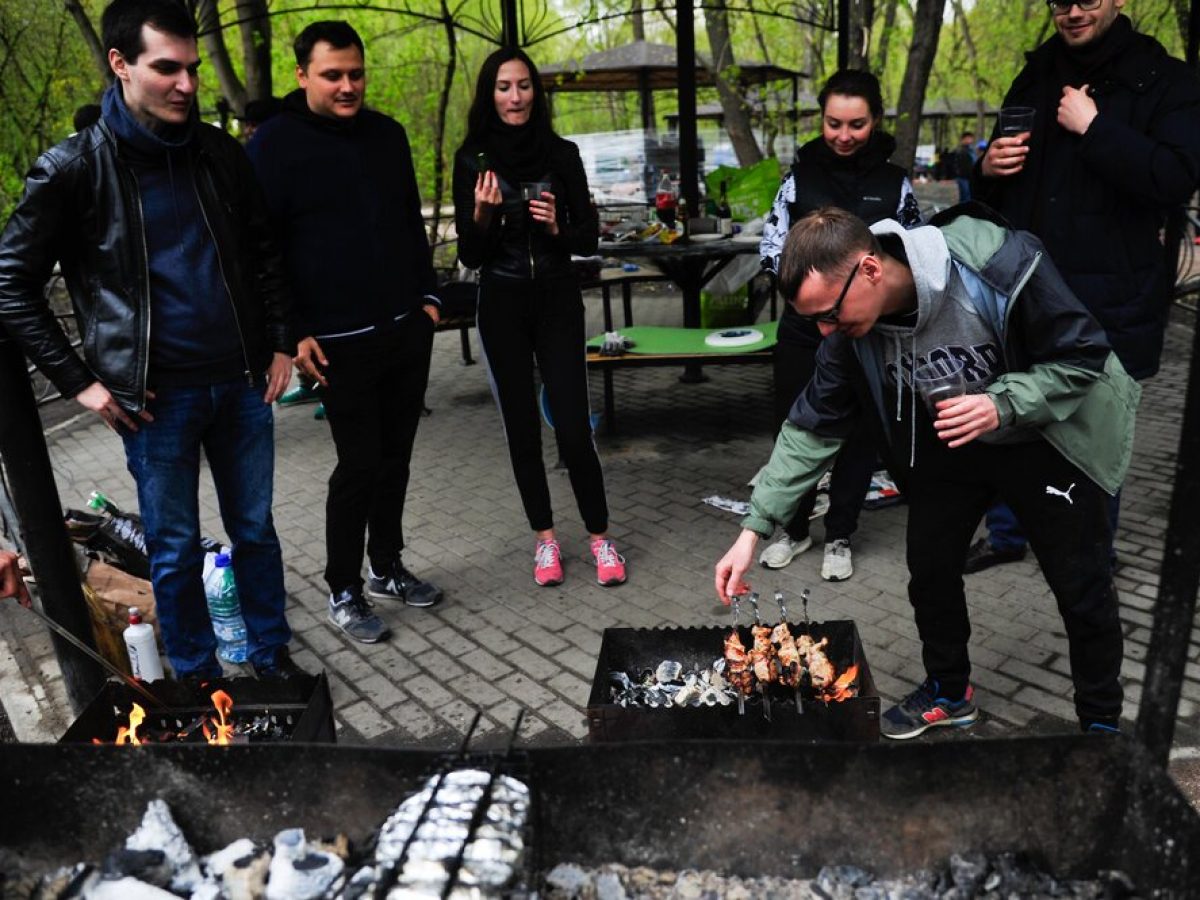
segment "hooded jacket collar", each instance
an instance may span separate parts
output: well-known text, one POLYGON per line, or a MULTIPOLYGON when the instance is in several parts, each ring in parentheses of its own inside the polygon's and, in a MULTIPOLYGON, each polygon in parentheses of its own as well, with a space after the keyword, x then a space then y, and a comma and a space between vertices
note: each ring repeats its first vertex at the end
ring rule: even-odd
POLYGON ((190 143, 194 134, 198 115, 194 106, 190 113, 188 121, 181 125, 164 125, 159 131, 151 131, 137 120, 127 106, 120 87, 120 83, 116 82, 105 91, 102 100, 102 117, 119 141, 137 156, 149 160, 161 158, 172 151, 184 148, 190 143))
POLYGON ((305 90, 297 88, 283 98, 283 109, 285 113, 291 115, 312 126, 333 134, 348 135, 355 133, 359 126, 366 108, 362 107, 355 116, 348 118, 322 116, 312 111, 307 102, 305 90))

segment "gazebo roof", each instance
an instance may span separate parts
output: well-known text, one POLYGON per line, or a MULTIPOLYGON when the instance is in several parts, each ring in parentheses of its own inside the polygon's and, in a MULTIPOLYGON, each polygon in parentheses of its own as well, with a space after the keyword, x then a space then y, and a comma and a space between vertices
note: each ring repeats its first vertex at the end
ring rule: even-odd
MULTIPOLYGON (((641 88, 640 75, 645 74, 650 90, 667 90, 676 88, 678 68, 676 47, 644 41, 635 41, 619 47, 586 55, 580 60, 542 66, 540 71, 546 91, 633 91, 641 88)), ((744 61, 738 63, 738 81, 742 86, 778 80, 790 80, 803 75, 799 72, 768 63, 744 61)), ((703 58, 697 53, 696 81, 698 86, 712 86, 713 80, 703 58)))

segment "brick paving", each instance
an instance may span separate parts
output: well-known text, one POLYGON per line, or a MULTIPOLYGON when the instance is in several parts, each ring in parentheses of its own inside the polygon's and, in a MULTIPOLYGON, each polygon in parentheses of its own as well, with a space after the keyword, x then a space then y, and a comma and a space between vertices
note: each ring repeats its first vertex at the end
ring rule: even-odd
MULTIPOLYGON (((586 741, 585 707, 602 630, 610 626, 654 627, 724 624, 729 616, 713 596, 711 568, 736 534, 736 517, 701 504, 707 494, 748 497, 747 481, 767 458, 773 437, 769 367, 711 368, 704 384, 682 384, 674 369, 640 369, 616 373, 619 435, 599 435, 612 511, 612 532, 629 563, 630 582, 614 590, 596 586, 587 555, 586 535, 546 430, 545 454, 566 561, 567 582, 553 589, 535 588, 531 575, 533 539, 526 529, 484 368, 461 366, 457 333, 438 335, 427 402, 431 409, 418 434, 405 521, 408 566, 445 589, 445 604, 425 612, 381 601, 377 610, 395 629, 390 642, 371 646, 354 643, 326 623, 322 577, 325 482, 335 458, 326 423, 313 420, 311 406, 280 409, 277 416, 276 521, 284 549, 295 659, 307 669, 325 669, 331 678, 339 742, 394 746, 450 747, 457 742, 478 708, 483 742, 503 742, 520 708, 527 711, 520 738, 532 744, 586 741)), ((1049 592, 1031 559, 967 578, 973 625, 972 652, 984 720, 968 731, 930 736, 938 740, 1074 731, 1065 638, 1049 592)), ((1117 581, 1126 633, 1126 719, 1133 721, 1140 695, 1170 494, 1194 316, 1177 309, 1168 334, 1162 374, 1147 382, 1117 543, 1122 563, 1117 581)), ((819 581, 819 548, 777 573, 757 572, 756 587, 793 596, 811 587, 814 618, 854 618, 886 704, 907 691, 922 676, 917 638, 905 592, 904 507, 864 512, 855 542, 856 575, 840 585, 819 581)), ((40 623, 11 604, 0 605, 0 701, 17 739, 54 741, 71 717, 49 640, 40 623)), ((93 419, 82 418, 52 427, 47 437, 63 505, 81 507, 91 489, 100 488, 121 506, 136 506, 118 439, 93 419)), ((1177 758, 1200 756, 1200 645, 1193 641, 1177 735, 1177 758)), ((679 302, 669 291, 639 285, 635 309, 639 324, 676 324, 679 302)), ((206 533, 222 534, 211 485, 204 484, 201 502, 206 533)), ((591 332, 600 331, 599 298, 587 297, 591 332)), ((599 377, 592 380, 593 408, 601 408, 599 377)))

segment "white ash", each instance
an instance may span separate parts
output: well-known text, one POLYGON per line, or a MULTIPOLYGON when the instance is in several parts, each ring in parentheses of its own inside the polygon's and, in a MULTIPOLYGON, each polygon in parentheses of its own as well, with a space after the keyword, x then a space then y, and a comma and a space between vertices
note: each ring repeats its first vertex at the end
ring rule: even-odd
POLYGON ((270 864, 265 896, 269 900, 317 900, 337 890, 344 868, 343 860, 335 854, 311 847, 306 840, 303 829, 295 828, 279 832, 274 839, 275 852, 270 864))
MULTIPOLYGON (((268 849, 247 838, 242 838, 205 858, 202 863, 210 883, 215 883, 220 889, 222 900, 256 900, 264 895, 271 854, 268 849)), ((194 894, 192 900, 201 900, 194 894)))
POLYGON ((660 871, 644 867, 630 868, 619 864, 585 867, 570 863, 560 864, 544 876, 543 900, 757 900, 968 900, 1006 900, 1018 897, 1058 897, 1079 900, 1114 900, 1139 896, 1128 877, 1117 871, 1102 871, 1092 880, 1057 879, 1034 866, 1021 854, 1004 853, 989 857, 979 854, 954 855, 940 871, 922 870, 897 878, 877 879, 869 872, 853 866, 826 866, 812 880, 764 876, 743 878, 706 870, 660 871))
POLYGON ((170 888, 177 893, 186 895, 203 880, 191 847, 174 820, 166 803, 160 799, 151 800, 139 827, 126 841, 126 848, 132 850, 161 850, 173 869, 170 888))
POLYGON ((177 895, 171 892, 131 877, 111 878, 97 876, 86 884, 82 892, 83 900, 177 900, 177 895))

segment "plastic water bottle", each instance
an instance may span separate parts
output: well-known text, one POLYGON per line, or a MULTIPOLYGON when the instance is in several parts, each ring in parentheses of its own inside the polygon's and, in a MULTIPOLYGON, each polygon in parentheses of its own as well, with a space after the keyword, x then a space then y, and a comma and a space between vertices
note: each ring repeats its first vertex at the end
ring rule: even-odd
POLYGON ((132 606, 129 611, 129 624, 123 634, 130 662, 132 674, 143 681, 151 682, 164 678, 164 672, 158 650, 153 628, 150 624, 143 622, 138 608, 132 606))
POLYGON ((247 658, 247 641, 245 624, 241 612, 236 583, 229 554, 221 553, 216 556, 213 569, 205 582, 205 593, 214 632, 218 642, 217 655, 229 663, 244 663, 247 658))

